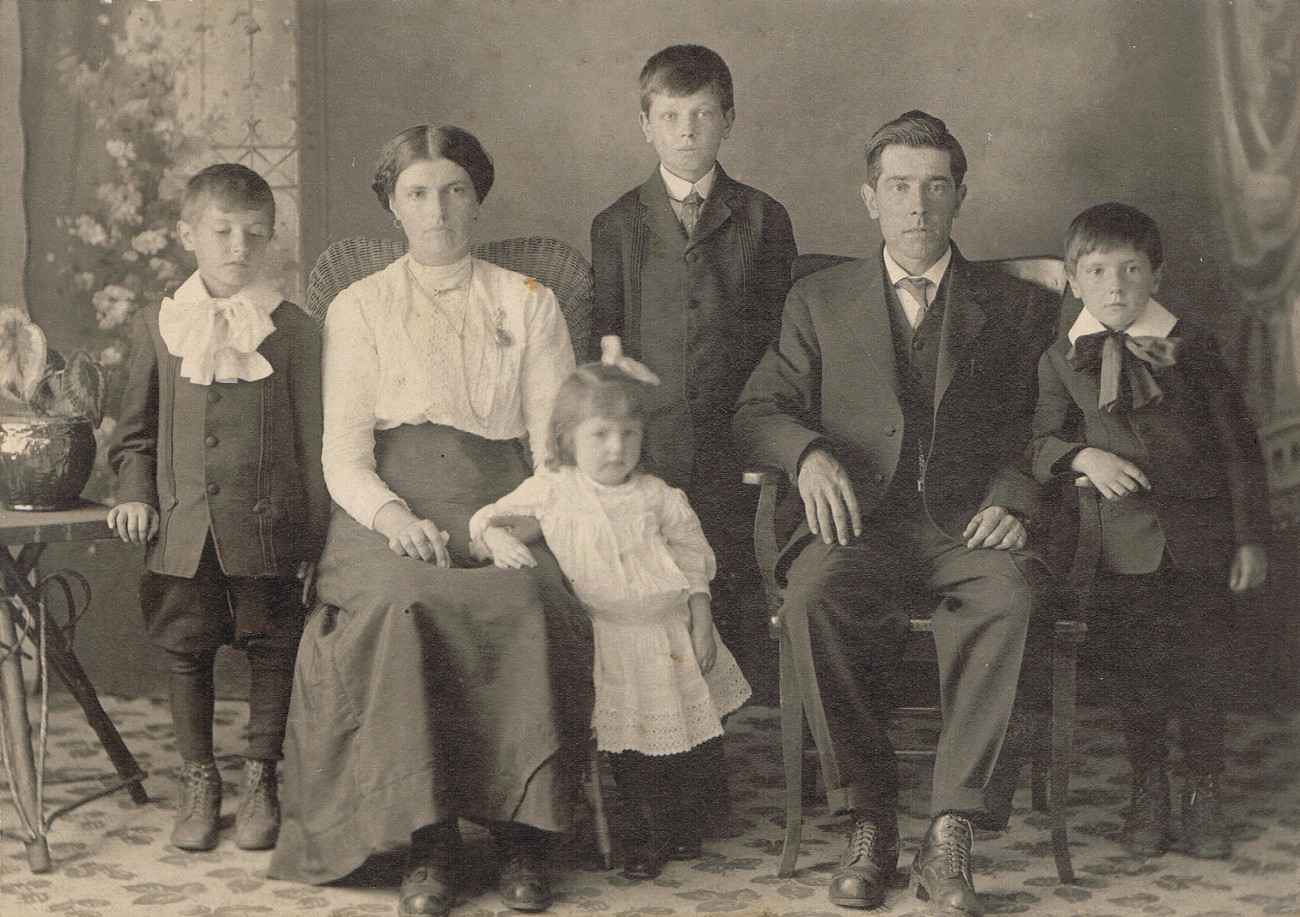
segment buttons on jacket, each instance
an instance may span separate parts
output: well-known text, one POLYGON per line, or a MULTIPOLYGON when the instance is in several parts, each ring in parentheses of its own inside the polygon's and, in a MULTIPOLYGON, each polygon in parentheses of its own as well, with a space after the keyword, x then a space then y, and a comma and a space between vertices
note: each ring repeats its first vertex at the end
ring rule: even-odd
POLYGON ((207 494, 214 496, 220 493, 220 485, 216 483, 209 483, 206 488, 207 494))
POLYGON ((919 351, 925 348, 925 339, 922 337, 915 337, 912 342, 912 349, 919 351))
POLYGON ((699 256, 695 251, 690 251, 685 254, 685 258, 686 262, 690 263, 694 263, 698 261, 699 256))
POLYGON ((218 437, 214 435, 208 435, 205 439, 205 444, 209 447, 214 447, 218 445, 220 441, 218 437))
POLYGON ((221 400, 221 396, 220 392, 211 387, 207 396, 208 403, 216 403, 221 400))
POLYGON ((256 502, 252 508, 252 513, 259 515, 264 514, 271 507, 268 501, 264 499, 261 499, 256 502))

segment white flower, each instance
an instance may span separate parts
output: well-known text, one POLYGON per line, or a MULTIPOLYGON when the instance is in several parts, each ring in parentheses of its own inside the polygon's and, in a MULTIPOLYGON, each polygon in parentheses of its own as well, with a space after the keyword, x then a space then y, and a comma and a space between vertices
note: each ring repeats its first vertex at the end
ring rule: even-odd
POLYGON ((176 264, 169 260, 161 258, 151 258, 149 262, 150 267, 154 272, 159 282, 166 285, 177 278, 178 274, 178 268, 176 264))
POLYGON ((87 271, 83 271, 75 274, 74 281, 77 287, 82 290, 89 291, 96 281, 96 276, 93 272, 87 271))
POLYGON ((116 284, 109 284, 91 297, 97 313, 98 326, 101 330, 110 331, 124 324, 130 316, 134 305, 135 294, 131 290, 116 284))
POLYGON ((126 167, 136 159, 136 152, 133 143, 117 139, 109 139, 105 145, 107 150, 112 157, 118 161, 121 166, 126 167))
POLYGON ((157 229, 142 231, 131 240, 131 247, 141 254, 148 256, 154 255, 166 248, 169 240, 165 231, 157 229))
POLYGON ((108 241, 108 234, 102 225, 90 215, 84 214, 76 218, 71 233, 89 246, 104 246, 108 241))
POLYGON ((113 343, 104 347, 101 351, 99 357, 99 362, 105 366, 119 365, 125 360, 125 352, 122 346, 118 343, 113 343))

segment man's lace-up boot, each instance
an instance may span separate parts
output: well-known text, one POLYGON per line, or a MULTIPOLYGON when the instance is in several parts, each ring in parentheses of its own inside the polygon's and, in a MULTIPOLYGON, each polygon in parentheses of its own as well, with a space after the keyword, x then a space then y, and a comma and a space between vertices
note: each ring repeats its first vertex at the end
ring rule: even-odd
POLYGON ((1217 774, 1188 775, 1183 787, 1180 800, 1183 845, 1190 856, 1203 859, 1226 859, 1231 855, 1232 849, 1222 810, 1219 779, 1217 774))
POLYGON ((214 760, 204 763, 185 761, 178 775, 178 795, 175 822, 170 840, 173 845, 183 850, 204 851, 213 849, 217 845, 219 819, 222 799, 222 785, 220 773, 214 760))
POLYGON ((238 847, 245 850, 264 850, 273 848, 277 840, 280 824, 280 809, 277 790, 276 762, 250 758, 245 760, 243 782, 240 802, 236 816, 236 842, 238 847))
POLYGON ((1172 845, 1170 790, 1168 775, 1163 765, 1140 769, 1134 772, 1132 794, 1126 817, 1122 840, 1123 845, 1134 857, 1147 858, 1162 855, 1172 845))
POLYGON ((983 912, 974 889, 971 868, 973 828, 968 818, 950 813, 938 816, 931 824, 912 866, 912 874, 917 880, 916 896, 924 901, 929 900, 934 913, 945 915, 966 915, 977 917, 983 912))
POLYGON ((867 908, 878 906, 884 901, 886 889, 897 868, 900 843, 896 814, 890 813, 862 817, 854 824, 839 865, 832 875, 828 896, 831 902, 844 907, 867 908))

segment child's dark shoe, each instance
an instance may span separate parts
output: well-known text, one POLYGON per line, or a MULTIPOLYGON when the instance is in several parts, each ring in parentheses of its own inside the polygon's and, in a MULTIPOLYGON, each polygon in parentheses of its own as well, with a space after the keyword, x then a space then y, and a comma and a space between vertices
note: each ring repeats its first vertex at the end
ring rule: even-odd
POLYGON ((200 763, 185 761, 178 775, 178 796, 175 821, 170 840, 173 845, 183 850, 204 851, 213 849, 217 845, 219 819, 222 799, 221 777, 215 762, 200 763))
POLYGON ((666 836, 655 834, 648 838, 630 843, 621 875, 627 879, 647 880, 657 878, 662 872, 670 856, 670 851, 673 845, 666 836))
POLYGON ((1156 767, 1134 773, 1132 796, 1127 814, 1121 843, 1134 857, 1147 858, 1159 856, 1168 850, 1172 843, 1170 789, 1167 773, 1163 767, 1156 767))
POLYGON ((238 847, 245 850, 264 850, 273 848, 277 841, 280 824, 280 809, 278 799, 275 762, 250 758, 245 761, 240 803, 236 815, 236 842, 238 847))
POLYGON ((1231 855, 1232 847, 1224 820, 1218 775, 1206 774, 1188 777, 1184 784, 1180 800, 1183 845, 1188 855, 1202 859, 1226 859, 1231 855))

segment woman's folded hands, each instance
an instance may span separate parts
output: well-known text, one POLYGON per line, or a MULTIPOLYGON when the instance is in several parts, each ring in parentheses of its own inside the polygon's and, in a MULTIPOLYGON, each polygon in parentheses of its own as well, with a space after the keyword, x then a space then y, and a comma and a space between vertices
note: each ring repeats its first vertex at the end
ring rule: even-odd
POLYGON ((387 539, 390 549, 399 556, 407 556, 427 562, 434 562, 441 567, 451 567, 451 561, 446 545, 450 536, 431 521, 417 516, 400 502, 394 500, 385 504, 375 515, 373 528, 387 539))

